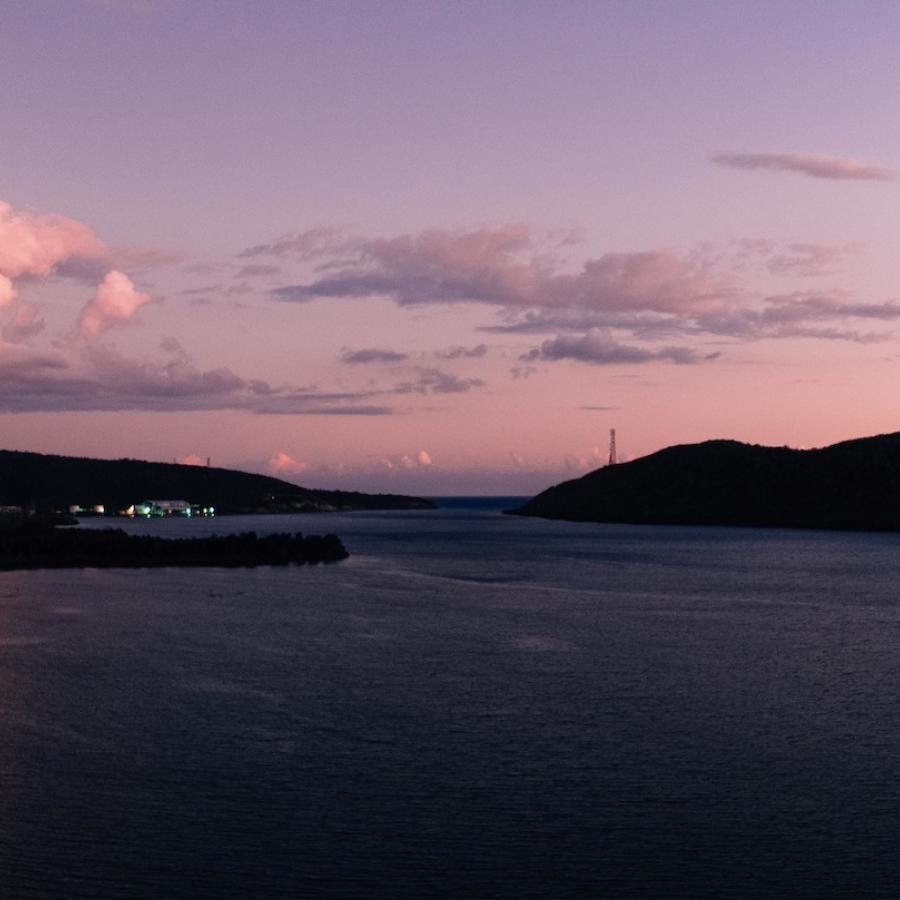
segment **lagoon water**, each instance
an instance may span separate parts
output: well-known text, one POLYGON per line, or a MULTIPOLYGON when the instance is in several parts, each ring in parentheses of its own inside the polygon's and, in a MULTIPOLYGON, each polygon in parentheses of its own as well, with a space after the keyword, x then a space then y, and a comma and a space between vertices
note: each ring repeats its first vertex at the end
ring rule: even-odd
POLYGON ((900 887, 900 535, 590 525, 502 517, 495 503, 470 503, 431 511, 129 523, 130 530, 196 534, 230 529, 336 531, 354 555, 343 564, 310 568, 0 572, 0 896, 7 897, 468 897, 894 897, 900 887))

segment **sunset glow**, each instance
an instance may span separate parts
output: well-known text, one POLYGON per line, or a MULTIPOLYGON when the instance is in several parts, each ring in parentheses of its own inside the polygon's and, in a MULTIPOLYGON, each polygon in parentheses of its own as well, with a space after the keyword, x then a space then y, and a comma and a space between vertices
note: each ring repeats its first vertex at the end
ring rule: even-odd
POLYGON ((220 3, 215 0, 9 0, 0 15, 3 157, 0 198, 0 424, 7 449, 212 464, 271 474, 309 486, 425 494, 527 494, 605 463, 609 428, 617 430, 620 460, 673 444, 722 437, 803 448, 900 428, 895 392, 900 351, 900 189, 895 67, 900 7, 829 3, 623 3, 513 4, 220 3))

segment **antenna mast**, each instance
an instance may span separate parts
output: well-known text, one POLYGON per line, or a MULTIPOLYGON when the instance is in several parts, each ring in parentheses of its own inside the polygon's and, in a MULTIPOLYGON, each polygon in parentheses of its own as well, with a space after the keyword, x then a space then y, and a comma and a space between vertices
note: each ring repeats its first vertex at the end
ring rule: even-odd
POLYGON ((610 430, 609 448, 608 465, 614 465, 617 463, 616 446, 616 433, 614 428, 610 430))

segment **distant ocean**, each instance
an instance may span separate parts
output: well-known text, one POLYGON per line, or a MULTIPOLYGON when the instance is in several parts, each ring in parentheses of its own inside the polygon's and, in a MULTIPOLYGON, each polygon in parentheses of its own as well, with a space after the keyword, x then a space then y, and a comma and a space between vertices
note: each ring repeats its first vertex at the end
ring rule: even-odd
POLYGON ((0 573, 0 893, 4 898, 257 897, 264 898, 897 897, 900 879, 900 535, 576 524, 501 516, 521 498, 456 499, 432 511, 128 522, 132 532, 183 534, 231 530, 337 532, 353 555, 345 563, 309 568, 36 571, 0 573))

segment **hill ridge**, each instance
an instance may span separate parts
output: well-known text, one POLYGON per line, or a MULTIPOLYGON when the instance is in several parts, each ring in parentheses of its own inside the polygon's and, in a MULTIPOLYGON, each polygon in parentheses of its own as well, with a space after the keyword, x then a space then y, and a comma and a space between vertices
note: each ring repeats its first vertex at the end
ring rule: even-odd
POLYGON ((430 508, 429 500, 403 495, 366 493, 305 488, 274 477, 230 469, 148 461, 125 458, 110 460, 0 449, 0 505, 55 509, 78 505, 92 506, 100 503, 113 512, 148 499, 180 499, 216 508, 221 513, 323 511, 342 509, 395 509, 430 508))
POLYGON ((543 491, 511 514, 571 520, 641 524, 719 525, 900 531, 900 432, 851 439, 820 448, 802 449, 763 446, 724 438, 670 446, 630 462, 608 466, 543 491))

